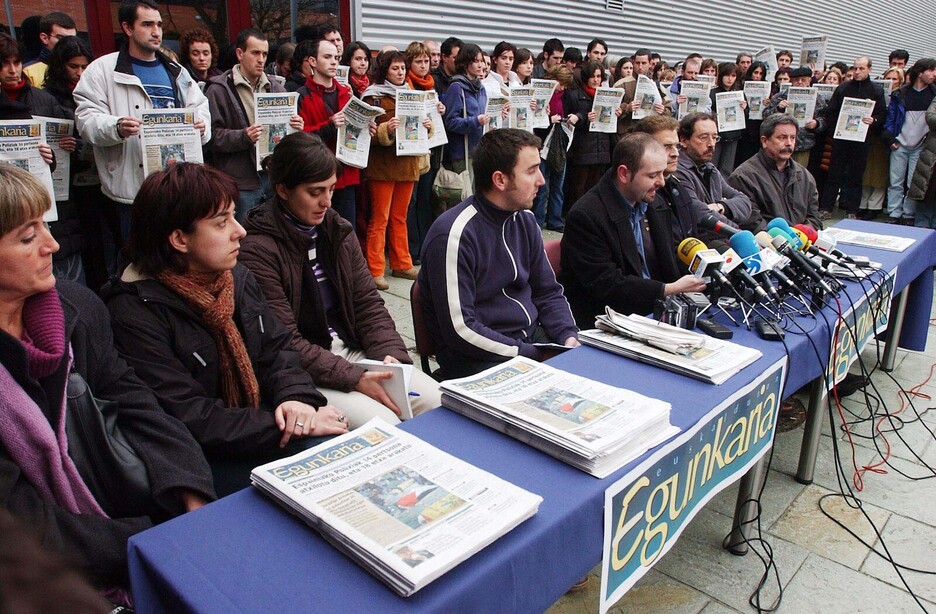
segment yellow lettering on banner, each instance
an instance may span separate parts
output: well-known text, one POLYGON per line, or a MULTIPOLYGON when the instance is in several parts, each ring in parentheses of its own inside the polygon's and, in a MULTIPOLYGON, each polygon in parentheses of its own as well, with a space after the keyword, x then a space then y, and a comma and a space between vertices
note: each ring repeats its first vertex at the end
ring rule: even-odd
POLYGON ((757 431, 758 431, 758 439, 766 437, 772 428, 774 423, 774 417, 776 406, 776 397, 775 393, 772 393, 766 397, 762 403, 764 410, 761 414, 761 416, 757 431))
POLYGON ((644 515, 642 511, 627 519, 628 506, 639 491, 650 484, 649 478, 643 476, 634 483, 622 501, 620 514, 617 527, 612 542, 612 555, 611 566, 616 571, 620 571, 630 560, 636 551, 642 539, 643 530, 640 531, 624 557, 619 556, 621 542, 628 532, 643 519, 644 515))
POLYGON ((667 509, 670 492, 668 485, 675 479, 671 478, 656 487, 651 493, 646 506, 647 529, 644 539, 644 545, 641 551, 641 564, 645 567, 651 566, 665 544, 668 531, 668 522, 662 522, 655 524, 667 509), (660 538, 659 545, 652 555, 648 554, 648 548, 656 537, 660 538), (654 503, 657 493, 661 494, 659 509, 654 511, 654 503))
POLYGON ((733 432, 737 431, 737 435, 729 443, 725 453, 725 464, 731 464, 735 458, 743 454, 747 449, 748 420, 745 416, 741 416, 738 420, 733 423, 729 430, 729 434, 733 432), (731 448, 736 448, 733 452, 731 448))

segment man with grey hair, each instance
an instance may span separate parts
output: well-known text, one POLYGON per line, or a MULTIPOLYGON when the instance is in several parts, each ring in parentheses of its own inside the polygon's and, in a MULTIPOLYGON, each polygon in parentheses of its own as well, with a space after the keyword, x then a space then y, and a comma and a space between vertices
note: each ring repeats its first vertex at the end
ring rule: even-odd
POLYGON ((768 116, 761 125, 760 132, 761 151, 738 167, 727 180, 730 185, 747 195, 752 205, 751 216, 740 226, 755 233, 766 230, 768 221, 778 216, 786 219, 791 225, 805 223, 818 230, 823 227, 818 214, 818 195, 815 180, 805 167, 793 159, 798 129, 798 122, 789 115, 779 113, 768 116))
POLYGON ((441 61, 441 52, 439 43, 437 41, 430 39, 426 39, 423 43, 429 51, 430 59, 430 71, 435 71, 438 67, 441 61))

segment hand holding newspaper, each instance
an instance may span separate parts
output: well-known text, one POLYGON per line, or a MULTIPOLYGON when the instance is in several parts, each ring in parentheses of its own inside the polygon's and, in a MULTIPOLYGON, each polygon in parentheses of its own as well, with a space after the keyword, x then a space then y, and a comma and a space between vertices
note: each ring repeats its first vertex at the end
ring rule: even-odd
POLYGON ((511 103, 507 96, 499 95, 489 95, 486 106, 485 114, 489 116, 489 122, 484 127, 484 133, 498 129, 508 127, 508 120, 503 117, 503 109, 511 103))
POLYGON ((429 145, 431 149, 448 143, 447 135, 444 126, 443 118, 439 110, 439 101, 437 92, 434 90, 429 90, 425 92, 426 113, 431 122, 433 127, 429 137, 429 145))
POLYGON ((550 125, 550 118, 549 103, 559 82, 549 79, 532 79, 530 84, 533 88, 533 100, 535 103, 535 109, 533 110, 532 127, 537 128, 548 128, 550 125))
POLYGON ((845 97, 842 102, 841 109, 834 130, 833 139, 864 142, 867 136, 869 125, 862 120, 867 117, 871 117, 874 109, 875 101, 873 100, 845 97))
POLYGON ((39 144, 47 142, 45 122, 33 118, 33 120, 6 120, 0 121, 0 162, 16 166, 37 177, 49 193, 50 208, 42 218, 47 222, 52 222, 58 220, 55 198, 55 193, 50 166, 42 157, 39 150, 39 144))
POLYGON ((626 90, 619 88, 610 88, 598 87, 593 100, 592 111, 597 117, 589 123, 589 132, 616 133, 618 117, 617 111, 620 107, 626 90))
POLYGON ((61 147, 62 138, 74 135, 74 121, 33 115, 33 120, 40 121, 44 123, 46 141, 54 151, 56 162, 56 167, 52 174, 52 181, 55 201, 68 201, 70 192, 71 154, 61 147))
POLYGON ((715 93, 715 99, 717 125, 719 132, 723 132, 737 130, 743 130, 745 127, 745 121, 744 110, 741 103, 744 102, 744 93, 741 91, 727 91, 729 92, 715 93))
POLYGON ((638 109, 632 112, 632 119, 637 120, 648 116, 654 113, 653 106, 656 104, 662 104, 662 98, 658 87, 652 80, 644 75, 638 75, 634 98, 639 104, 638 109))
POLYGON ((410 385, 413 369, 413 364, 395 363, 386 363, 369 359, 362 359, 355 363, 370 372, 392 372, 392 378, 381 380, 381 385, 391 400, 401 412, 400 418, 404 420, 413 419, 413 414, 410 399, 410 385))
POLYGON ((748 103, 748 118, 754 120, 759 120, 763 119, 763 112, 766 101, 769 99, 770 95, 771 84, 766 81, 749 81, 745 82, 743 92, 748 103))
POLYGON ((396 156, 421 156, 429 153, 429 139, 428 130, 424 124, 426 117, 426 92, 404 89, 398 89, 395 93, 395 117, 400 121, 395 133, 396 156))
POLYGON ((366 104, 358 98, 352 96, 342 110, 345 118, 345 123, 338 128, 336 148, 336 158, 343 163, 358 168, 366 168, 371 144, 370 123, 375 118, 385 114, 382 108, 366 104))
POLYGON ((200 132, 194 125, 195 117, 194 110, 185 108, 177 109, 148 109, 141 112, 140 140, 142 151, 144 177, 175 164, 183 162, 204 163, 200 132))
POLYGON ((684 80, 680 82, 680 95, 685 96, 686 100, 678 105, 678 120, 691 113, 699 111, 705 111, 709 103, 709 92, 711 88, 710 84, 702 81, 686 81, 684 80))
POLYGON ((818 91, 813 87, 791 87, 788 91, 786 113, 794 118, 800 127, 803 127, 814 118, 818 95, 818 91))
POLYGON ((520 129, 532 132, 533 128, 533 111, 530 106, 533 100, 534 90, 533 86, 515 86, 510 88, 510 96, 509 100, 510 108, 509 117, 510 121, 509 126, 511 128, 520 129))
POLYGON ((291 92, 289 93, 254 93, 255 111, 254 123, 262 126, 261 134, 255 145, 256 151, 257 171, 262 170, 262 161, 271 154, 278 143, 286 136, 296 131, 289 123, 292 116, 297 114, 298 93, 291 92))

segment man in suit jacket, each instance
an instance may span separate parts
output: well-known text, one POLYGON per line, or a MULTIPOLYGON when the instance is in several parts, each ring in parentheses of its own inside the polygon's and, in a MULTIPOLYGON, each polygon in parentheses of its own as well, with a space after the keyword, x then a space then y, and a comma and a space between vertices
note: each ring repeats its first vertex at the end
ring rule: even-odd
POLYGON ((655 301, 674 293, 701 291, 706 286, 692 275, 680 275, 668 219, 662 212, 647 204, 653 201, 657 190, 664 185, 664 172, 668 164, 665 148, 649 134, 634 133, 623 138, 614 149, 611 168, 594 187, 575 204, 568 214, 561 247, 561 278, 578 327, 593 328, 595 316, 603 312, 606 305, 621 313, 652 313, 655 301))

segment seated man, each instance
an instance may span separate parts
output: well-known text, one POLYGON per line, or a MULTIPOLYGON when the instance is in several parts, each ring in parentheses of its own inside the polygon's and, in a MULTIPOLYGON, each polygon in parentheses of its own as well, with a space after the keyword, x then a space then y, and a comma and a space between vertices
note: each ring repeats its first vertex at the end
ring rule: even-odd
POLYGON ((596 185, 575 204, 568 214, 561 252, 561 277, 577 323, 582 328, 594 327, 595 316, 604 312, 606 306, 623 313, 647 314, 653 311, 655 301, 673 293, 701 291, 706 285, 691 275, 680 276, 669 221, 658 209, 648 206, 664 183, 664 173, 667 163, 666 149, 649 134, 637 133, 625 136, 614 149, 611 168, 596 185))
POLYGON ((473 155, 475 194, 437 219, 429 230, 423 249, 422 266, 418 279, 422 293, 427 324, 437 349, 437 358, 447 377, 468 376, 518 355, 538 359, 549 357, 534 343, 551 342, 571 347, 578 347, 577 330, 568 304, 546 257, 541 232, 530 209, 538 189, 544 182, 539 166, 539 138, 523 130, 502 129, 483 135, 473 155))
POLYGON ((806 168, 792 159, 799 127, 796 120, 785 114, 774 114, 765 118, 760 128, 761 151, 738 167, 727 180, 730 185, 746 194, 753 204, 751 216, 740 226, 755 233, 766 230, 768 222, 775 217, 782 217, 792 225, 804 223, 821 230, 823 225, 819 218, 818 195, 815 180, 806 168))

